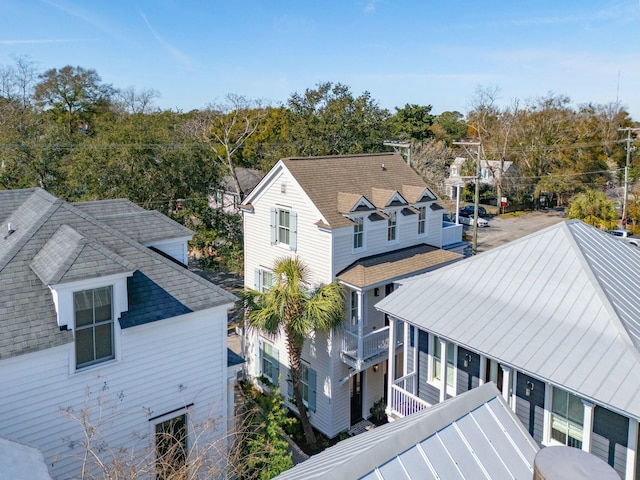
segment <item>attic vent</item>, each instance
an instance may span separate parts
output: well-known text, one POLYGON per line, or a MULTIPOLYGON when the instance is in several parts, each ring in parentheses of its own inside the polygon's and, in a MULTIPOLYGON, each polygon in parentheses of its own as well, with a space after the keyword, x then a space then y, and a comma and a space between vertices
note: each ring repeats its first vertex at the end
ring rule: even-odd
POLYGON ((12 227, 11 223, 8 223, 7 226, 7 233, 4 237, 4 239, 6 239, 16 231, 12 228, 12 227))
POLYGON ((286 182, 282 182, 284 183, 281 183, 281 192, 282 194, 286 194, 287 189, 287 185, 286 182))
POLYGON ((381 167, 383 171, 386 171, 386 168, 384 163, 380 165, 382 166, 381 167))

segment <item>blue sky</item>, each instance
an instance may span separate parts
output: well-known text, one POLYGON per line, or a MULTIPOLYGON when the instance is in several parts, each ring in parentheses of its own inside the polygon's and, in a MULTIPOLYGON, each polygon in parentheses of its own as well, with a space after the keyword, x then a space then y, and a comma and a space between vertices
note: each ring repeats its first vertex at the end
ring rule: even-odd
POLYGON ((12 65, 16 56, 26 56, 43 69, 71 65, 95 69, 105 82, 119 88, 154 89, 161 93, 156 106, 186 111, 219 101, 229 92, 277 104, 285 102, 290 95, 325 81, 348 84, 355 95, 367 90, 380 105, 391 110, 409 103, 433 105, 433 113, 454 109, 466 114, 478 86, 498 86, 503 106, 515 99, 523 101, 551 92, 569 96, 575 104, 621 102, 636 120, 640 120, 640 0, 471 1, 395 0, 207 0, 0 0, 0 65, 12 65))

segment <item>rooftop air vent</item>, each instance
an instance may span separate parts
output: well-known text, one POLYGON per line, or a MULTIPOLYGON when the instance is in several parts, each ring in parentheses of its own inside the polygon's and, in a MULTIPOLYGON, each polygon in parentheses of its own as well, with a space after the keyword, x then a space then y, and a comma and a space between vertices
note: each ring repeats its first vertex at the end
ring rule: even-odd
POLYGON ((8 223, 7 226, 7 233, 4 237, 4 239, 6 239, 16 231, 12 228, 12 227, 11 223, 8 223))

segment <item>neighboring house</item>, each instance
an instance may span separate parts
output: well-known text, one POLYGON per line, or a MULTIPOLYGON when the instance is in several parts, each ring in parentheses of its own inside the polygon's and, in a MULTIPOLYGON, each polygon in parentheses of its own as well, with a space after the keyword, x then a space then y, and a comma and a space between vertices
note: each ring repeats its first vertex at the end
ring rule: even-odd
MULTIPOLYGON (((273 283, 272 268, 276 260, 284 256, 299 257, 308 267, 311 286, 326 284, 338 279, 346 288, 345 320, 342 330, 327 335, 313 335, 305 344, 303 351, 303 389, 312 424, 327 436, 333 437, 369 415, 372 405, 384 396, 389 328, 384 316, 374 309, 374 303, 392 291, 394 281, 413 274, 430 270, 461 258, 461 254, 441 248, 461 245, 461 226, 443 222, 443 210, 426 184, 398 154, 376 154, 281 159, 243 202, 245 269, 245 287, 266 291, 273 283)), ((291 383, 288 379, 288 354, 283 338, 248 332, 245 339, 249 375, 274 383, 278 381, 288 406, 293 408, 291 383)))
MULTIPOLYGON (((456 185, 461 186, 471 181, 475 178, 477 166, 476 160, 460 157, 456 157, 450 167, 449 176, 445 181, 446 194, 451 198, 456 198, 456 185), (464 166, 466 161, 471 161, 473 165, 473 173, 463 175, 464 166)), ((480 178, 480 184, 495 185, 498 179, 505 178, 512 176, 516 173, 515 165, 509 161, 505 161, 501 168, 501 161, 481 159, 480 178)))
POLYGON ((640 251, 576 219, 551 227, 450 266, 403 281, 392 295, 380 301, 375 307, 390 317, 393 333, 399 327, 411 338, 404 346, 405 363, 397 368, 395 377, 389 377, 388 416, 397 418, 438 403, 488 381, 495 382, 509 405, 539 445, 564 445, 581 448, 608 462, 626 480, 638 479, 638 424, 640 414, 640 251))
POLYGON ((188 434, 175 438, 188 448, 197 448, 208 442, 224 443, 228 417, 227 381, 237 370, 228 359, 226 340, 227 314, 236 297, 185 269, 186 243, 192 232, 156 212, 147 212, 125 200, 69 204, 38 188, 25 190, 0 191, 0 220, 3 232, 0 243, 0 436, 41 450, 53 478, 79 478, 87 431, 92 433, 92 447, 108 459, 109 451, 127 457, 155 458, 167 444, 155 445, 156 433, 170 429, 188 434), (203 425, 213 419, 214 427, 203 431, 203 425), (81 423, 69 417, 85 419, 85 433, 81 423))
POLYGON ((345 440, 301 463, 276 477, 276 480, 354 480, 358 479, 377 480, 389 480, 408 479, 421 480, 458 478, 471 480, 486 479, 512 479, 529 480, 533 478, 534 459, 539 448, 507 405, 494 384, 487 384, 433 407, 345 440))
MULTIPOLYGON (((242 199, 236 191, 235 183, 233 181, 231 175, 227 175, 222 178, 219 186, 209 198, 209 204, 212 209, 221 209, 225 212, 231 214, 236 214, 240 212, 240 206, 242 199)), ((244 197, 251 193, 251 192, 262 179, 265 174, 259 170, 241 167, 237 167, 235 170, 238 182, 244 197)))

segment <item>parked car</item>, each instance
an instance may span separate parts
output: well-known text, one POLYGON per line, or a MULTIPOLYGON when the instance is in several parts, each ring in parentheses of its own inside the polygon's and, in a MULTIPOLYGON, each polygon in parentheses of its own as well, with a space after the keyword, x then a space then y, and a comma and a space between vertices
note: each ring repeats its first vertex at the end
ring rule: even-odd
MULTIPOLYGON (((469 216, 474 214, 474 206, 472 205, 468 205, 459 209, 460 216, 469 216)), ((487 216, 487 212, 486 210, 483 206, 479 206, 478 209, 478 213, 479 217, 485 217, 487 216)))
POLYGON ((632 236, 630 231, 625 229, 617 229, 615 230, 609 230, 608 233, 615 236, 636 247, 640 247, 640 237, 636 236, 632 236))
MULTIPOLYGON (((466 225, 473 225, 473 223, 474 217, 472 213, 471 215, 460 215, 459 220, 460 223, 466 225)), ((489 222, 485 219, 481 217, 479 218, 478 219, 478 226, 479 228, 483 227, 487 227, 489 226, 489 222)))

